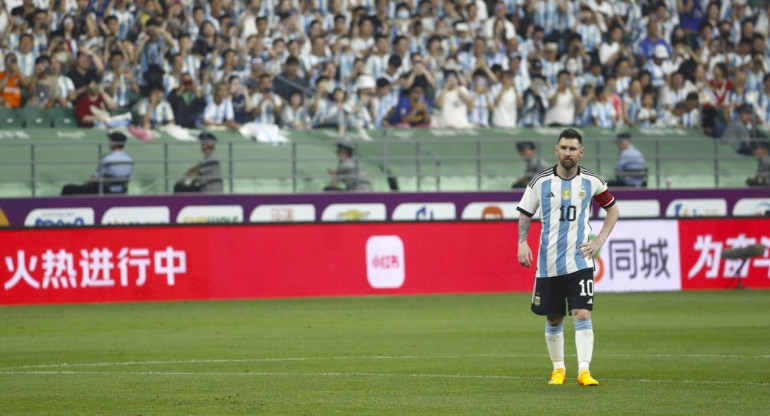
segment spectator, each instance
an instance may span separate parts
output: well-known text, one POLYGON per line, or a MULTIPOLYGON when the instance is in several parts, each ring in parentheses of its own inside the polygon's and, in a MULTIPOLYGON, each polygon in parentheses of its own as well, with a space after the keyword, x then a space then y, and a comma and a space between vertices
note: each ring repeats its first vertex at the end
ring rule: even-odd
POLYGON ((91 81, 97 78, 103 73, 104 69, 101 59, 97 55, 93 55, 91 51, 87 49, 81 49, 77 54, 77 58, 75 62, 75 66, 66 75, 72 81, 75 88, 75 93, 78 97, 82 97, 86 93, 91 81))
POLYGON ((752 145, 752 152, 754 156, 758 158, 758 165, 755 177, 746 179, 747 186, 770 186, 770 156, 768 153, 767 143, 761 142, 754 142, 752 145))
POLYGON ((663 86, 661 90, 659 103, 661 107, 670 111, 679 103, 683 102, 689 94, 695 90, 694 85, 688 81, 685 81, 684 75, 680 72, 674 72, 667 83, 663 86))
POLYGON ((637 116, 640 127, 652 127, 658 122, 658 113, 656 109, 655 96, 655 92, 648 91, 643 93, 642 98, 642 105, 637 116))
POLYGON ((136 80, 133 71, 126 60, 123 52, 117 51, 110 55, 108 63, 108 68, 104 73, 102 80, 102 84, 115 103, 117 108, 128 108, 131 104, 131 96, 140 94, 139 85, 136 80))
POLYGON ((576 111, 582 100, 576 89, 572 84, 572 77, 567 71, 563 70, 558 73, 556 88, 552 88, 549 94, 548 105, 548 109, 545 117, 544 124, 550 126, 569 126, 574 124, 576 111))
POLYGON ((523 176, 517 179, 517 180, 512 186, 512 188, 523 188, 531 181, 533 177, 547 168, 547 162, 536 154, 536 150, 534 142, 528 141, 519 141, 516 145, 518 151, 521 157, 525 160, 526 164, 525 172, 523 176))
POLYGON ((669 59, 669 53, 667 47, 661 44, 659 44, 654 47, 651 59, 648 60, 643 67, 644 70, 650 73, 651 79, 651 84, 655 89, 662 87, 668 80, 669 75, 675 71, 669 59))
POLYGON ((595 126, 602 128, 614 128, 617 123, 618 117, 614 107, 608 98, 608 94, 604 86, 597 86, 595 89, 595 100, 590 106, 591 123, 595 126))
POLYGON ((252 120, 251 111, 253 105, 250 95, 250 91, 244 86, 241 78, 236 75, 230 75, 227 80, 229 92, 232 98, 234 117, 236 123, 240 124, 244 124, 252 120))
POLYGON ((270 74, 265 73, 259 76, 259 91, 255 93, 250 100, 253 106, 251 110, 251 114, 253 121, 260 123, 271 124, 277 124, 277 120, 282 104, 281 99, 275 95, 273 88, 273 80, 270 74))
POLYGON ((123 133, 117 132, 108 133, 110 152, 101 159, 99 166, 89 180, 81 185, 65 185, 62 189, 61 195, 90 194, 96 194, 100 193, 111 194, 123 194, 127 192, 128 187, 127 183, 132 176, 134 167, 134 162, 132 157, 123 151, 127 138, 123 133))
POLYGON ((102 85, 94 78, 87 86, 86 94, 82 95, 78 100, 75 107, 75 115, 79 126, 88 128, 96 126, 104 127, 108 127, 111 121, 109 117, 109 112, 115 110, 115 104, 111 97, 106 93, 102 85))
POLYGON ((37 55, 33 48, 34 45, 32 36, 26 33, 23 33, 20 38, 17 56, 20 74, 23 78, 25 86, 29 79, 34 75, 37 55))
POLYGON ((22 78, 19 72, 18 60, 15 54, 11 53, 6 55, 4 63, 5 71, 0 72, 0 99, 0 107, 13 108, 19 108, 21 104, 21 98, 22 78))
POLYGON ((174 115, 174 119, 177 125, 188 128, 195 128, 199 119, 207 105, 206 100, 203 95, 203 90, 195 82, 191 74, 185 72, 180 79, 180 86, 172 90, 169 94, 168 101, 172 109, 174 115))
POLYGON ((699 106, 699 98, 697 92, 690 92, 687 96, 684 102, 684 112, 677 127, 694 128, 701 131, 701 121, 699 106))
POLYGON ((327 173, 332 177, 330 185, 325 188, 326 191, 337 191, 341 190, 352 191, 371 191, 372 187, 368 175, 360 163, 358 159, 353 157, 353 148, 340 142, 337 146, 338 165, 336 169, 329 169, 327 173), (345 188, 340 188, 340 184, 344 184, 345 188))
POLYGON ((299 76, 299 61, 296 57, 290 56, 285 60, 285 69, 277 79, 274 86, 275 93, 282 99, 289 101, 291 91, 298 89, 305 89, 309 86, 307 79, 299 76))
POLYGON ((639 187, 646 186, 646 163, 644 157, 640 151, 633 146, 630 133, 621 133, 616 136, 616 141, 619 151, 619 155, 615 170, 616 180, 607 182, 609 186, 628 186, 639 187))
POLYGON ((398 127, 410 127, 408 126, 426 127, 430 125, 432 107, 429 101, 426 99, 424 87, 418 84, 414 84, 408 93, 403 95, 396 106, 391 112, 389 119, 389 124, 398 127))
POLYGON ((732 146, 737 153, 747 155, 754 154, 751 145, 752 138, 756 137, 756 131, 752 123, 753 113, 753 107, 749 104, 745 104, 737 109, 738 117, 730 122, 728 126, 724 131, 722 137, 722 141, 732 146))
POLYGON ((663 46, 666 50, 668 58, 671 52, 669 44, 664 39, 660 37, 660 30, 656 19, 649 19, 646 27, 647 35, 638 45, 638 54, 646 61, 652 58, 654 53, 655 47, 659 45, 663 46))
POLYGON ((163 96, 163 88, 157 84, 151 87, 149 97, 141 99, 137 104, 137 112, 141 119, 141 126, 146 129, 153 129, 174 124, 174 113, 169 102, 163 96))
POLYGON ((528 127, 537 127, 542 126, 546 112, 549 108, 548 91, 545 82, 545 78, 541 75, 537 75, 532 78, 532 82, 530 86, 524 93, 523 99, 524 103, 522 119, 522 125, 528 127))
POLYGON ((518 109, 523 106, 523 98, 519 91, 515 88, 513 75, 509 70, 502 75, 502 83, 495 84, 492 91, 495 107, 492 114, 492 125, 495 127, 516 127, 518 124, 518 109))
POLYGON ((41 55, 36 59, 35 72, 27 88, 30 97, 27 103, 27 107, 40 108, 50 108, 55 104, 56 99, 59 95, 57 78, 53 76, 50 64, 50 59, 45 55, 41 55))
POLYGON ((376 92, 374 116, 375 127, 384 127, 389 126, 387 116, 393 108, 397 105, 397 101, 393 99, 392 95, 390 94, 391 84, 386 78, 379 78, 376 82, 376 92))
POLYGON ((236 130, 241 126, 234 121, 234 112, 232 103, 227 84, 223 83, 218 83, 215 88, 215 93, 208 101, 203 114, 203 125, 206 127, 215 127, 224 128, 236 130))
POLYGON ((295 89, 290 96, 289 103, 282 106, 280 121, 283 128, 308 131, 311 127, 311 121, 308 110, 306 108, 303 103, 303 97, 301 92, 295 89))
POLYGON ((215 153, 217 138, 211 133, 204 131, 199 135, 199 139, 201 151, 204 155, 203 159, 186 171, 182 178, 178 180, 174 187, 174 193, 189 193, 193 192, 208 193, 221 193, 223 190, 222 172, 219 160, 215 153), (185 181, 191 178, 192 180, 189 184, 185 181))
POLYGON ((436 123, 439 127, 459 128, 470 127, 471 125, 468 120, 469 110, 473 108, 473 101, 465 87, 459 84, 458 76, 454 70, 448 70, 445 76, 445 84, 443 89, 437 93, 436 104, 439 109, 437 116, 436 123))
POLYGON ((61 65, 59 59, 55 56, 50 58, 51 65, 50 67, 52 75, 57 78, 57 89, 59 93, 56 99, 56 105, 63 108, 72 108, 74 103, 77 98, 74 85, 71 79, 70 79, 65 75, 61 74, 61 65))

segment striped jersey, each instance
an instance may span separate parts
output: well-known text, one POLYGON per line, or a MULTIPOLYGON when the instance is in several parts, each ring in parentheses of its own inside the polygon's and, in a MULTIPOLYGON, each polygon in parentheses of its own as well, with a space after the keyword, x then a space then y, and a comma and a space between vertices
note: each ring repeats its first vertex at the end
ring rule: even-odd
POLYGON ((589 218, 591 214, 591 201, 592 197, 602 208, 607 209, 615 203, 615 199, 610 193, 606 182, 595 173, 579 166, 577 175, 568 181, 557 176, 556 165, 536 175, 529 183, 516 210, 531 218, 537 211, 539 207, 542 211, 542 225, 538 255, 536 277, 543 278, 559 276, 594 267, 593 259, 584 259, 579 253, 577 246, 588 241, 590 231, 589 218))

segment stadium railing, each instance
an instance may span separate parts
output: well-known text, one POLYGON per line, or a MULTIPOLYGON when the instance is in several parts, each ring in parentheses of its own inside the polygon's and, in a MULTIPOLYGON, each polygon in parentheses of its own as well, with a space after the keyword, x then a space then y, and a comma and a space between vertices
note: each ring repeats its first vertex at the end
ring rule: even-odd
MULTIPOLYGON (((368 173, 376 191, 393 190, 394 180, 401 191, 469 191, 509 189, 512 183, 524 173, 525 163, 517 153, 515 140, 470 137, 414 140, 395 137, 390 133, 372 141, 351 141, 360 168, 368 173)), ((337 160, 333 148, 336 140, 319 141, 313 140, 297 141, 275 146, 245 141, 219 141, 217 151, 222 168, 225 193, 303 193, 320 191, 329 181, 327 169, 336 167, 337 160)), ((0 196, 15 197, 57 195, 62 184, 82 181, 90 176, 102 156, 109 151, 107 143, 0 142, 0 192, 0 196)), ((647 182, 650 188, 672 187, 692 188, 742 187, 746 178, 754 175, 757 167, 753 159, 737 155, 717 141, 707 145, 702 139, 669 138, 665 139, 638 139, 633 143, 646 155, 648 169, 647 182)), ((135 159, 135 172, 129 187, 129 194, 167 194, 173 191, 173 183, 202 158, 198 144, 173 141, 152 143, 136 143, 125 149, 135 159)), ((610 179, 614 178, 617 149, 613 142, 587 140, 586 153, 580 164, 610 179)), ((552 139, 534 138, 539 154, 550 164, 556 164, 552 139)))

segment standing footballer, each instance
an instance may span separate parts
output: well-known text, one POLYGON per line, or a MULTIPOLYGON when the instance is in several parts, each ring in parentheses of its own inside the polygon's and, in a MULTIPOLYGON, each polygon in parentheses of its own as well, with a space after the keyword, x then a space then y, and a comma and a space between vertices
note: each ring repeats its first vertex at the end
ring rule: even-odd
POLYGON ((560 135, 556 147, 557 165, 534 176, 527 186, 524 195, 517 208, 520 212, 519 227, 518 262, 528 268, 534 259, 527 242, 532 217, 538 208, 542 208, 542 227, 531 310, 536 314, 546 316, 545 338, 554 369, 549 384, 563 384, 566 376, 564 353, 563 320, 566 314, 565 301, 574 320, 576 345, 579 368, 577 383, 583 386, 595 386, 599 384, 590 374, 589 367, 592 357, 594 336, 592 327, 591 312, 593 305, 593 257, 607 239, 619 217, 619 211, 605 181, 594 173, 578 165, 584 154, 581 134, 573 129, 564 129, 560 135), (602 229, 597 237, 589 242, 591 203, 592 197, 607 213, 602 229))

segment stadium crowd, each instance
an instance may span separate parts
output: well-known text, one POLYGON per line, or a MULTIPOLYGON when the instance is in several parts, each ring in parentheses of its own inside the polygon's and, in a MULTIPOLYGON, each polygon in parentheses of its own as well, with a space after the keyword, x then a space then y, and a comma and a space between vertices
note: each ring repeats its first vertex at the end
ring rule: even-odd
POLYGON ((738 116, 738 108, 751 108, 751 123, 770 126, 770 44, 770 2, 763 0, 704 1, 700 0, 405 0, 401 2, 375 0, 0 0, 0 107, 73 107, 82 126, 108 123, 109 110, 132 108, 141 118, 133 121, 149 129, 172 124, 188 127, 221 127, 234 129, 250 121, 297 129, 344 124, 360 129, 384 126, 586 126, 693 127, 718 137, 738 116))

